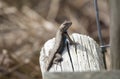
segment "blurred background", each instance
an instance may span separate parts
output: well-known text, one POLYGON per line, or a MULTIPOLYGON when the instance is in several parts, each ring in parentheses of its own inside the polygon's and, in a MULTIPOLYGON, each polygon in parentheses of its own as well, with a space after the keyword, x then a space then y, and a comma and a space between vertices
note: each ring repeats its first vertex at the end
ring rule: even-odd
MULTIPOLYGON (((96 24, 95 13, 94 7, 93 0, 0 0, 0 79, 41 79, 41 73, 39 65, 39 57, 41 48, 47 40, 48 40, 54 37, 57 30, 59 26, 64 20, 69 19, 73 22, 72 26, 69 30, 69 34, 74 33, 78 33, 88 35, 98 42, 99 45, 99 43, 98 36, 96 24)), ((110 21, 108 0, 98 0, 98 4, 100 17, 100 21, 102 29, 103 41, 104 39, 105 44, 109 44, 109 23, 110 21)))

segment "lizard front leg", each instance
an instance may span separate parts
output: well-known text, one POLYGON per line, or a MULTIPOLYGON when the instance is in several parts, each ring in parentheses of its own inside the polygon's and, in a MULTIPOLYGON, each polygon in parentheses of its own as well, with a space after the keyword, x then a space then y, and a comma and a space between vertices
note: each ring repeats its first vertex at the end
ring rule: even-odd
POLYGON ((65 36, 66 36, 70 43, 70 45, 78 45, 80 43, 77 43, 72 40, 67 32, 64 32, 65 36))

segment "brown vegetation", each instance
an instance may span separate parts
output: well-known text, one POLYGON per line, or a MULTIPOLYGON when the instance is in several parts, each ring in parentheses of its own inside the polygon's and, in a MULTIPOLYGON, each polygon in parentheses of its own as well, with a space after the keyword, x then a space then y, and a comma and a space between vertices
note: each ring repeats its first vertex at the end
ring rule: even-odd
MULTIPOLYGON (((41 48, 45 42, 46 41, 54 36, 57 28, 65 19, 70 19, 73 23, 72 28, 71 26, 70 32, 77 32, 83 34, 89 35, 95 39, 99 44, 98 38, 96 24, 95 17, 95 13, 94 9, 93 0, 42 0, 0 0, 0 79, 40 79, 41 77, 40 69, 39 64, 39 52, 41 48)), ((98 0, 100 13, 100 20, 102 27, 102 32, 104 40, 106 44, 109 43, 109 10, 107 0, 98 0)))

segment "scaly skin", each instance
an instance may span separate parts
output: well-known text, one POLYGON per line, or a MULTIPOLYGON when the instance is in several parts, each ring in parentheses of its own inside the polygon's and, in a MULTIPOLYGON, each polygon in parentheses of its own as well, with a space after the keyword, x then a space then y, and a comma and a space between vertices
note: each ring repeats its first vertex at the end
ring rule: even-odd
POLYGON ((61 55, 64 50, 65 46, 65 44, 67 37, 66 35, 68 35, 67 32, 67 31, 72 24, 72 22, 70 21, 64 21, 66 22, 62 23, 57 32, 55 39, 55 43, 53 47, 54 48, 49 51, 50 57, 48 59, 48 63, 46 67, 46 71, 50 71, 49 70, 51 67, 53 63, 57 63, 53 60, 56 60, 58 64, 59 60, 61 60, 62 58, 62 56, 58 58, 54 58, 58 56, 56 56, 57 54, 61 55))

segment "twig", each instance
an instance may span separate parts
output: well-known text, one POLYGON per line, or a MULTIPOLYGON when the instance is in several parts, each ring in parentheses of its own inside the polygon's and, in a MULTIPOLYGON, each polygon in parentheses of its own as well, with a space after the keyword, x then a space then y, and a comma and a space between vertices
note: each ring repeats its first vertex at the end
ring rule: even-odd
POLYGON ((57 15, 59 9, 60 1, 61 0, 51 0, 50 8, 48 14, 47 19, 50 20, 54 21, 57 15))

